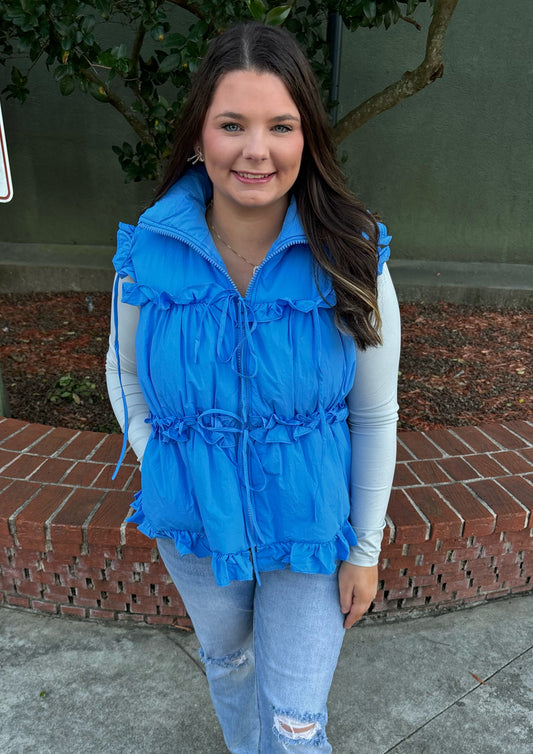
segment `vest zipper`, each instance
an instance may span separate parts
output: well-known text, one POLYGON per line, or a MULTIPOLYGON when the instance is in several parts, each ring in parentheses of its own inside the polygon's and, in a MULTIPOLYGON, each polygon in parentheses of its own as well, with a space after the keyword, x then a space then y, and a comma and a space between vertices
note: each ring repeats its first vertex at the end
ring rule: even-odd
MULTIPOLYGON (((243 301, 247 301, 260 269, 274 257, 294 245, 302 245, 307 242, 304 237, 296 236, 291 240, 287 241, 270 255, 264 259, 254 272, 244 296, 239 291, 225 267, 221 265, 208 254, 190 238, 175 232, 169 231, 141 220, 137 225, 162 236, 172 238, 186 244, 225 275, 232 287, 243 301)), ((241 375, 242 371, 241 353, 239 349, 237 357, 240 384, 242 393, 241 410, 244 426, 248 429, 248 407, 249 399, 246 378, 241 375)), ((251 535, 253 528, 253 518, 250 501, 247 500, 247 511, 249 527, 248 539, 250 544, 249 551, 258 584, 261 584, 255 558, 257 546, 251 535)), ((245 447, 244 450, 246 466, 244 470, 248 474, 248 466, 249 456, 245 447)))

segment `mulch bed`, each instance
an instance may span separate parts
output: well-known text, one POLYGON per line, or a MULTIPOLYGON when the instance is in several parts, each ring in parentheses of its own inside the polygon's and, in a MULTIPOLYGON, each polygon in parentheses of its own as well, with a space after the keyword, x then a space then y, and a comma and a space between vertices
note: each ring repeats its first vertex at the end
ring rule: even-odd
MULTIPOLYGON (((400 429, 415 430, 533 418, 533 380, 531 372, 531 355, 533 351, 533 311, 507 310, 448 304, 401 304, 403 335, 399 383, 400 429)), ((72 428, 108 432, 119 431, 106 397, 104 364, 108 343, 110 294, 64 293, 60 294, 0 294, 0 363, 12 417, 22 420, 72 428)))

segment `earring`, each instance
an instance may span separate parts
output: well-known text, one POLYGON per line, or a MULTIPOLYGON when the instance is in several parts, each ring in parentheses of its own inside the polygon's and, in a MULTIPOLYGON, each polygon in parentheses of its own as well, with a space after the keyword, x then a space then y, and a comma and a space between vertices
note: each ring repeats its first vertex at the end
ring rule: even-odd
POLYGON ((202 163, 205 161, 204 156, 199 146, 195 147, 195 151, 194 155, 187 159, 187 161, 192 163, 192 165, 196 165, 198 162, 202 163))

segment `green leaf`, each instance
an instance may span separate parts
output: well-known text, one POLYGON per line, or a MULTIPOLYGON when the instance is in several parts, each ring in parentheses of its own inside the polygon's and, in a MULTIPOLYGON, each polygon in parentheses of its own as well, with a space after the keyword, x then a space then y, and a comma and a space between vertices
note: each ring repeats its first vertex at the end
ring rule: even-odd
POLYGON ((265 5, 263 4, 262 0, 246 0, 246 2, 253 19, 261 21, 264 19, 267 10, 265 5))
POLYGON ((73 93, 75 86, 75 80, 71 75, 66 75, 61 79, 60 84, 60 91, 63 96, 67 96, 73 93))
POLYGON ((371 21, 375 19, 377 11, 376 4, 374 0, 369 1, 371 2, 366 2, 363 8, 363 12, 367 19, 371 21))
POLYGON ((168 73, 174 70, 181 65, 181 55, 177 53, 173 53, 165 57, 162 61, 159 66, 159 71, 162 73, 168 73))
POLYGON ((270 10, 267 14, 265 19, 267 24, 275 26, 280 25, 287 19, 291 12, 291 6, 286 5, 284 6, 279 6, 270 10))

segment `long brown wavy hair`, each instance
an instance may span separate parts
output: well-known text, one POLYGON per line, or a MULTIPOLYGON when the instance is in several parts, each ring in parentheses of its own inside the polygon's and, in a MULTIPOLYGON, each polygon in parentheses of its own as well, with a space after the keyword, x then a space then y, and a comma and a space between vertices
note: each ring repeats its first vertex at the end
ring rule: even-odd
POLYGON ((335 316, 338 327, 352 335, 360 348, 381 343, 380 331, 381 322, 377 304, 377 223, 361 202, 348 190, 343 174, 337 162, 328 119, 320 97, 319 88, 310 64, 292 36, 281 28, 251 22, 234 25, 212 41, 196 75, 176 131, 176 137, 166 171, 156 192, 154 201, 161 197, 190 167, 188 160, 194 153, 201 136, 204 120, 220 78, 231 71, 248 70, 276 75, 283 81, 301 116, 304 144, 300 171, 293 188, 301 221, 316 262, 331 279, 336 297, 335 316))

